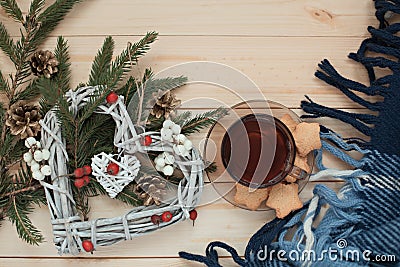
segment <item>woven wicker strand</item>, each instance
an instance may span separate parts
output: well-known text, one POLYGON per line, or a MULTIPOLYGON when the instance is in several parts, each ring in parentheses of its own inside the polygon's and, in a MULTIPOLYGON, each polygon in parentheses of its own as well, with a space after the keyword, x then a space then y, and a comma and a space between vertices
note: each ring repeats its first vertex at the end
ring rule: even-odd
MULTIPOLYGON (((56 116, 56 109, 51 109, 41 122, 42 127, 41 144, 50 151, 51 156, 48 162, 52 169, 51 183, 41 182, 44 187, 53 226, 53 240, 60 254, 77 254, 83 250, 82 240, 91 240, 94 247, 111 245, 117 242, 134 238, 189 218, 189 211, 198 204, 202 192, 203 180, 203 162, 198 151, 194 148, 188 157, 175 156, 177 160, 175 164, 177 168, 181 169, 185 177, 181 181, 177 187, 176 197, 167 203, 163 203, 159 206, 136 207, 121 216, 113 218, 103 218, 90 221, 82 221, 76 209, 72 194, 71 181, 67 176, 68 172, 67 166, 68 156, 66 150, 66 143, 56 116), (161 214, 166 211, 170 211, 174 215, 170 222, 162 222, 159 226, 152 223, 150 217, 154 214, 161 214)), ((99 107, 95 113, 110 114, 116 123, 116 128, 114 144, 118 149, 118 155, 127 160, 119 163, 132 177, 136 176, 140 163, 133 154, 153 151, 174 153, 171 144, 162 142, 158 132, 145 132, 138 135, 134 126, 123 103, 123 99, 121 95, 117 103, 111 105, 105 104, 99 107), (153 141, 151 146, 141 146, 140 139, 146 135, 150 135, 153 141)), ((70 91, 66 94, 71 110, 75 114, 90 101, 91 97, 97 93, 99 87, 83 87, 74 91, 70 91)), ((114 155, 108 155, 104 153, 96 156, 112 160, 114 155)), ((120 178, 126 182, 125 176, 120 178)), ((114 186, 122 186, 117 182, 114 186)), ((98 170, 104 174, 104 170, 98 170)))

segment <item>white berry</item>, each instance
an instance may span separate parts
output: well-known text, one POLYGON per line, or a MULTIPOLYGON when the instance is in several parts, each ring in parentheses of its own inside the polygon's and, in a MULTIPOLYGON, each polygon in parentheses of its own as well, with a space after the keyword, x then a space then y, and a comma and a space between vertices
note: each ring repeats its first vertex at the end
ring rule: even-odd
POLYGON ((43 160, 43 156, 41 151, 37 150, 34 152, 34 157, 35 161, 39 162, 43 160))
POLYGON ((180 125, 176 124, 174 124, 171 129, 174 135, 176 135, 180 134, 181 130, 181 129, 180 125))
POLYGON ((36 144, 37 141, 36 140, 34 137, 30 137, 25 140, 25 145, 27 148, 31 148, 32 146, 36 144))
POLYGON ((188 139, 186 141, 185 139, 183 146, 184 144, 185 149, 189 151, 190 150, 191 150, 193 146, 192 142, 188 139))
POLYGON ((38 142, 37 140, 36 145, 37 148, 42 148, 42 146, 39 140, 38 142))
POLYGON ((164 175, 169 176, 173 174, 173 167, 171 165, 167 165, 163 168, 162 172, 163 170, 164 175))
POLYGON ((175 136, 175 141, 179 144, 183 144, 187 138, 184 134, 179 134, 175 136))
POLYGON ((172 131, 171 129, 163 128, 161 130, 161 138, 166 141, 171 141, 172 139, 172 131))
POLYGON ((31 164, 30 168, 31 166, 31 171, 33 172, 38 171, 40 170, 40 166, 36 161, 32 161, 31 164))
POLYGON ((155 160, 156 165, 161 166, 159 167, 164 167, 166 162, 165 162, 164 158, 160 157, 157 157, 155 160))
POLYGON ((174 156, 169 154, 165 153, 165 163, 170 165, 174 164, 175 160, 174 156))
POLYGON ((23 159, 26 163, 32 162, 31 161, 33 160, 33 156, 31 152, 26 152, 25 154, 24 152, 23 159))
POLYGON ((164 166, 160 166, 156 164, 155 169, 156 167, 156 170, 161 172, 163 170, 164 166))
POLYGON ((51 169, 49 165, 44 165, 40 170, 43 175, 48 176, 51 174, 51 169))
POLYGON ((163 128, 165 128, 170 129, 175 123, 170 120, 165 120, 163 123, 163 128))
POLYGON ((42 153, 43 160, 49 160, 50 156, 50 151, 48 149, 44 149, 43 148, 42 153))
POLYGON ((32 177, 35 179, 40 181, 44 179, 45 177, 40 171, 36 171, 32 173, 32 177))

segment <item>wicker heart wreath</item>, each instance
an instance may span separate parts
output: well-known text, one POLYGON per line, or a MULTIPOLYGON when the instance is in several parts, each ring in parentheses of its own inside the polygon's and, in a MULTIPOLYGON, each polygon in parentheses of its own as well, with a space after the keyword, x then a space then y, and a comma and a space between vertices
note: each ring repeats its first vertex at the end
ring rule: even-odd
MULTIPOLYGON (((119 96, 118 100, 112 104, 105 103, 99 106, 95 113, 107 114, 111 115, 116 124, 114 139, 114 145, 117 149, 117 154, 100 153, 92 158, 93 174, 111 197, 115 197, 124 187, 135 178, 141 165, 135 154, 140 153, 144 154, 150 151, 171 153, 175 158, 174 165, 182 171, 184 177, 177 186, 176 196, 167 202, 160 205, 136 207, 121 216, 113 218, 103 218, 90 221, 82 221, 77 211, 72 192, 71 180, 66 176, 68 172, 67 167, 68 157, 65 140, 62 134, 62 126, 58 121, 55 109, 50 110, 41 122, 42 129, 41 140, 42 147, 50 151, 49 164, 51 168, 51 183, 40 181, 44 187, 53 226, 54 242, 60 254, 68 253, 74 255, 84 250, 83 241, 90 240, 94 247, 111 245, 117 242, 130 239, 189 218, 189 211, 195 207, 199 200, 202 191, 203 181, 203 162, 198 151, 193 148, 189 154, 183 155, 177 153, 170 142, 162 140, 159 132, 145 132, 138 134, 135 126, 131 120, 126 109, 123 96, 119 96), (160 214, 167 211, 171 212, 173 216, 169 222, 161 222, 158 226, 151 221, 151 215, 160 214), (105 167, 110 161, 117 163, 121 171, 118 176, 111 176, 106 172, 105 167), (148 135, 154 140, 150 146, 141 145, 140 139, 148 135)), ((66 95, 70 110, 75 114, 89 102, 99 87, 83 87, 73 91, 68 91, 66 95)))

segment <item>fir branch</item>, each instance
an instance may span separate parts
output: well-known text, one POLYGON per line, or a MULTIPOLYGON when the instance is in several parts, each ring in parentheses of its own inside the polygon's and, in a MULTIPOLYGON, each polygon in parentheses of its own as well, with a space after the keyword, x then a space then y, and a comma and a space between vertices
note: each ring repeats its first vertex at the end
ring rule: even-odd
POLYGON ((2 22, 0 22, 0 47, 3 51, 10 59, 15 65, 17 63, 16 54, 16 48, 14 43, 10 35, 2 22))
POLYGON ((116 91, 121 95, 124 95, 124 102, 126 106, 128 102, 129 104, 132 98, 137 92, 137 87, 138 83, 134 77, 130 76, 127 81, 125 85, 116 91))
POLYGON ((10 101, 10 105, 22 100, 27 101, 31 101, 37 99, 40 95, 41 94, 36 85, 38 79, 34 79, 25 89, 21 90, 18 90, 11 99, 10 101))
POLYGON ((0 92, 5 92, 7 96, 7 98, 10 93, 10 88, 8 83, 4 78, 0 70, 0 92))
MULTIPOLYGON (((55 83, 53 79, 48 79, 43 76, 34 81, 35 85, 30 86, 40 93, 41 97, 39 101, 40 107, 40 112, 42 116, 46 116, 45 115, 52 107, 56 106, 57 103, 60 97, 60 95, 55 93, 56 87, 55 83)), ((29 86, 28 88, 25 90, 29 90, 29 86)))
POLYGON ((190 111, 186 111, 182 113, 175 116, 171 118, 172 121, 177 124, 182 125, 192 116, 192 112, 190 111))
POLYGON ((43 188, 40 184, 37 184, 30 186, 17 190, 6 193, 2 195, 0 195, 0 198, 8 197, 10 196, 14 196, 18 194, 30 191, 35 191, 41 188, 43 188))
POLYGON ((228 110, 224 108, 220 107, 220 108, 214 110, 208 111, 202 114, 197 115, 193 118, 186 121, 184 123, 182 126, 182 130, 180 131, 184 134, 188 134, 189 135, 193 133, 198 132, 203 129, 210 126, 224 116, 228 114, 228 110))
POLYGON ((23 17, 22 12, 17 3, 15 0, 1 0, 0 3, 0 4, 5 10, 8 15, 18 22, 19 22, 23 23, 24 21, 23 17))
POLYGON ((34 36, 31 42, 32 48, 36 49, 49 35, 64 18, 73 7, 76 4, 83 0, 56 0, 53 4, 48 7, 37 17, 37 21, 40 25, 35 32, 34 36))
POLYGON ((33 212, 33 208, 31 205, 32 202, 27 200, 25 195, 14 195, 10 197, 10 203, 9 207, 6 211, 6 214, 9 218, 12 223, 16 226, 18 235, 24 240, 28 243, 34 245, 38 245, 43 242, 43 237, 40 232, 32 223, 28 216, 28 214, 33 212))
POLYGON ((54 79, 57 85, 58 90, 55 92, 57 96, 64 95, 70 88, 70 82, 71 74, 70 65, 71 67, 70 61, 69 63, 70 58, 68 50, 68 44, 66 40, 61 36, 59 36, 57 40, 57 44, 54 53, 59 63, 58 68, 60 69, 59 70, 54 79))
POLYGON ((110 73, 108 81, 108 85, 110 88, 114 88, 118 82, 122 80, 125 76, 127 72, 129 72, 134 65, 136 65, 137 60, 147 52, 150 48, 150 44, 156 40, 158 33, 154 32, 148 32, 142 39, 137 42, 133 44, 129 43, 126 49, 122 51, 122 52, 115 60, 112 64, 110 73))
POLYGON ((115 43, 111 36, 108 36, 105 40, 102 47, 98 52, 93 62, 89 79, 88 84, 93 86, 98 85, 106 85, 108 80, 104 80, 108 75, 110 69, 115 43))
POLYGON ((36 18, 39 13, 40 13, 43 8, 45 4, 45 0, 33 0, 31 3, 29 11, 29 15, 27 15, 31 18, 36 18))
POLYGON ((78 115, 78 124, 83 124, 85 120, 89 118, 98 107, 105 102, 107 95, 111 92, 111 88, 102 86, 98 86, 97 89, 90 98, 90 99, 86 105, 82 108, 80 113, 78 115))

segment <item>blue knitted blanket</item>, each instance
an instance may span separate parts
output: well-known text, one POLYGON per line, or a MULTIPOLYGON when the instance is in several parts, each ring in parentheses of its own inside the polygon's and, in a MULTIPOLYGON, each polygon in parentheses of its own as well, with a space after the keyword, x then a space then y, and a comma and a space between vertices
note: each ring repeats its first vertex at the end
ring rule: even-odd
POLYGON ((213 242, 208 245, 205 256, 190 254, 182 251, 179 255, 183 258, 200 262, 211 267, 219 267, 217 248, 225 249, 231 254, 234 261, 241 266, 400 266, 400 61, 400 23, 390 23, 390 17, 400 16, 400 0, 375 0, 376 16, 379 22, 379 28, 369 27, 370 38, 363 41, 357 53, 350 53, 349 57, 364 67, 369 75, 369 84, 367 85, 342 77, 327 60, 322 61, 315 75, 320 79, 335 87, 352 100, 370 110, 375 111, 375 115, 369 114, 351 113, 319 105, 308 98, 300 104, 306 113, 305 118, 329 117, 338 119, 351 125, 356 129, 369 137, 369 141, 356 138, 343 138, 323 125, 320 132, 322 147, 315 157, 319 171, 315 176, 319 177, 327 175, 343 179, 346 183, 337 194, 331 189, 323 185, 316 185, 313 191, 313 198, 305 204, 303 208, 292 213, 283 219, 275 219, 265 225, 250 239, 245 252, 245 257, 241 258, 233 248, 222 242, 213 242), (325 168, 322 163, 322 153, 324 149, 354 167, 350 170, 335 170, 325 168), (329 208, 318 225, 314 225, 315 218, 319 215, 324 204, 328 204, 329 208), (377 77, 376 68, 388 68, 392 73, 383 77, 377 77), (356 160, 349 155, 348 151, 357 151, 363 154, 362 160, 356 160), (376 102, 368 101, 355 92, 370 96, 381 96, 376 102))

